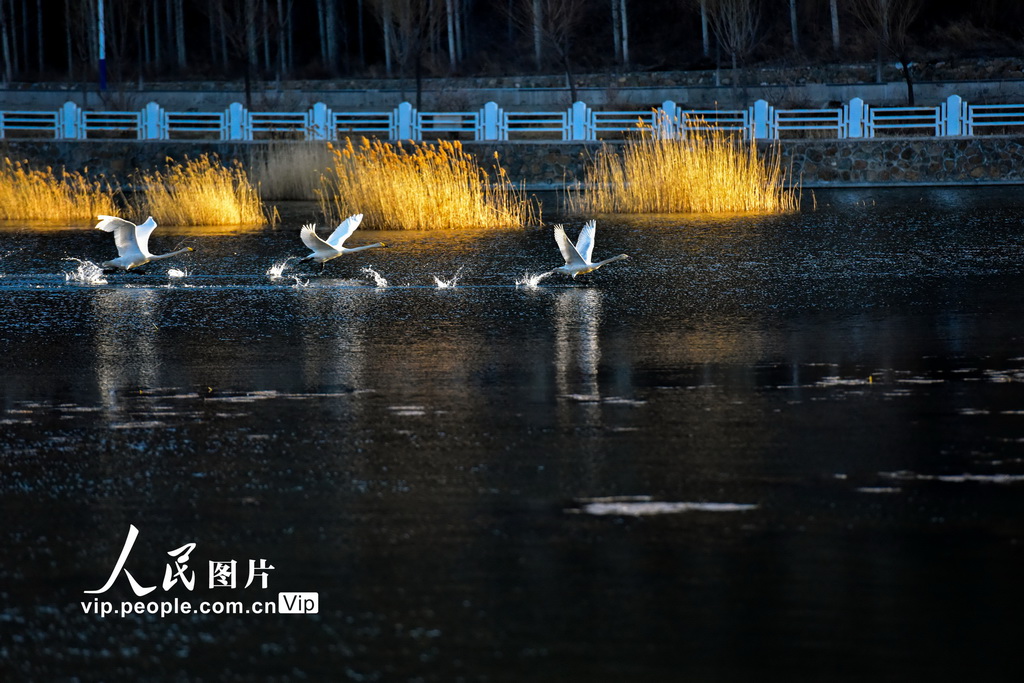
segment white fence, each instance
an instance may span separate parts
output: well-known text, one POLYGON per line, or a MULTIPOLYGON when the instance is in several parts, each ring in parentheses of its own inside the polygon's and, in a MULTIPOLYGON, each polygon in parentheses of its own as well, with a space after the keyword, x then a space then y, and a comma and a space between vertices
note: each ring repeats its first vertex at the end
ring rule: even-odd
POLYGON ((837 109, 781 109, 761 99, 743 110, 685 110, 670 101, 647 111, 598 111, 579 101, 566 110, 551 112, 506 111, 491 101, 475 112, 419 112, 407 101, 386 112, 335 112, 321 102, 304 112, 251 112, 236 102, 221 112, 172 112, 152 101, 140 111, 88 111, 69 101, 58 111, 0 111, 0 138, 45 138, 65 140, 105 139, 250 141, 272 139, 333 140, 350 136, 365 136, 391 140, 429 140, 449 136, 480 141, 514 141, 537 140, 585 141, 620 139, 643 128, 665 137, 681 137, 692 131, 716 129, 733 132, 748 139, 765 140, 797 137, 846 138, 871 138, 883 135, 966 136, 1001 133, 1024 133, 1024 104, 971 105, 955 94, 935 107, 871 107, 858 97, 837 109))

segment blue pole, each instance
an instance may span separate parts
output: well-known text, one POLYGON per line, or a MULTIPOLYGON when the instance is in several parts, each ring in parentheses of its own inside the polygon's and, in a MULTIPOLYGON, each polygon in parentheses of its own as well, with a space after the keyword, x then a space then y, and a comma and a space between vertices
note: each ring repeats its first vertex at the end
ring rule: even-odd
POLYGON ((99 89, 102 91, 106 90, 107 82, 105 51, 104 0, 98 0, 98 57, 99 89))

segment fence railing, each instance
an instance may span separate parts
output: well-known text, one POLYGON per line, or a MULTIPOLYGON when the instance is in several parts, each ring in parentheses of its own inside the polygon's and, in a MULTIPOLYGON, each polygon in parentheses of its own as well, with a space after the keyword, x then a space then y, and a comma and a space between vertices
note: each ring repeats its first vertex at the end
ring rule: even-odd
POLYGON ((250 111, 237 102, 220 112, 169 112, 153 101, 139 111, 84 110, 71 101, 56 111, 0 111, 0 139, 17 137, 80 140, 112 138, 147 140, 173 140, 178 139, 235 141, 282 139, 330 141, 351 136, 365 136, 391 140, 432 140, 442 136, 481 141, 518 141, 539 140, 590 141, 620 139, 641 129, 662 137, 684 137, 692 131, 724 130, 751 140, 771 140, 796 137, 848 138, 872 138, 888 135, 912 135, 942 137, 1024 132, 1024 104, 972 105, 955 95, 934 107, 871 107, 858 97, 838 108, 808 109, 784 109, 760 99, 744 110, 686 110, 667 100, 659 108, 631 111, 609 111, 594 109, 581 101, 562 111, 507 111, 491 101, 476 111, 447 112, 419 111, 406 101, 389 112, 336 112, 321 102, 303 112, 272 112, 250 111))

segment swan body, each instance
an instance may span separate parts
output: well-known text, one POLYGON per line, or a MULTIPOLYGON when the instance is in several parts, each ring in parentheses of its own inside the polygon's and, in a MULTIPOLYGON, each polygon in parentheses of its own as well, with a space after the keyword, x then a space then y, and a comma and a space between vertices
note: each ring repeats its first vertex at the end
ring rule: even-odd
POLYGON ((549 271, 553 273, 559 273, 573 277, 591 272, 606 264, 629 258, 625 253, 595 263, 591 260, 596 234, 596 220, 589 220, 583 227, 575 245, 567 236, 562 224, 554 224, 554 237, 566 264, 549 271))
POLYGON ((155 220, 150 216, 143 223, 138 225, 117 217, 105 215, 98 215, 99 221, 95 228, 112 233, 119 257, 102 263, 102 269, 107 270, 122 269, 126 271, 146 264, 152 261, 166 259, 182 253, 194 251, 193 247, 188 247, 164 254, 157 255, 149 252, 148 244, 150 236, 157 226, 155 220))
POLYGON ((352 248, 343 247, 345 241, 351 236, 361 223, 364 214, 356 214, 344 219, 326 240, 317 235, 315 224, 307 224, 302 227, 300 233, 300 238, 304 245, 310 249, 312 253, 299 260, 304 261, 313 261, 323 265, 328 261, 344 254, 356 252, 369 249, 387 247, 383 242, 352 248))

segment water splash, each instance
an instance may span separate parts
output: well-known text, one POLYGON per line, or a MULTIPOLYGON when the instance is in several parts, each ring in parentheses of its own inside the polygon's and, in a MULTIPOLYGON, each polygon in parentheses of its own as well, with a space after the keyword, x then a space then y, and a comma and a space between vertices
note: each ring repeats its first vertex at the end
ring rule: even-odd
POLYGON ((283 279, 283 274, 290 262, 297 257, 289 257, 284 260, 276 262, 266 271, 266 276, 273 280, 283 279))
POLYGON ((65 282, 74 284, 87 285, 103 285, 108 283, 104 276, 103 269, 91 261, 74 258, 66 258, 63 260, 73 261, 79 264, 75 270, 69 273, 65 273, 65 282))
POLYGON ((373 279, 376 287, 379 288, 386 288, 388 285, 388 281, 370 266, 366 266, 361 269, 361 271, 373 279))
POLYGON ((309 286, 311 280, 302 280, 297 276, 291 276, 294 281, 292 288, 305 288, 309 286))
POLYGON ((525 273, 520 277, 515 280, 516 287, 536 288, 542 280, 555 273, 552 271, 548 271, 543 273, 537 274, 525 273))
POLYGON ((168 278, 185 278, 191 275, 190 271, 188 269, 170 268, 167 273, 168 278))
POLYGON ((462 267, 460 267, 450 279, 444 280, 434 275, 434 279, 437 289, 447 289, 456 287, 462 271, 462 267))

